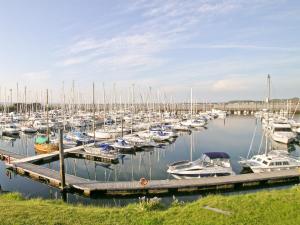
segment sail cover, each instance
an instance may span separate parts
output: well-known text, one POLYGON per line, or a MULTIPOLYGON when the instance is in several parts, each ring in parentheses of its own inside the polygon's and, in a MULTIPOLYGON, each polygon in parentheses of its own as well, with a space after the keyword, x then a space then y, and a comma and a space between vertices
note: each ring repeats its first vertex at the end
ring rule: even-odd
POLYGON ((223 152, 208 152, 203 154, 207 155, 209 158, 213 159, 220 158, 222 158, 229 159, 230 157, 227 153, 223 152))

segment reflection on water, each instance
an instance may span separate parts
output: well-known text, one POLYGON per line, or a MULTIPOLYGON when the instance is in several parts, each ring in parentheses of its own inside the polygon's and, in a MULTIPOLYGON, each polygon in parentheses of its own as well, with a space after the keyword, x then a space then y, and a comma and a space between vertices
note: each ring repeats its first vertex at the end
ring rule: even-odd
MULTIPOLYGON (((167 165, 175 161, 198 159, 203 152, 218 151, 223 151, 228 153, 231 157, 232 165, 235 172, 240 174, 241 168, 237 161, 242 157, 247 156, 255 127, 257 126, 252 147, 252 154, 256 154, 260 149, 261 153, 265 149, 260 121, 257 121, 254 117, 232 116, 225 120, 221 119, 211 120, 206 129, 193 130, 193 133, 182 133, 175 142, 162 148, 150 149, 132 154, 128 154, 120 160, 120 164, 112 165, 80 159, 67 158, 65 164, 67 173, 81 177, 105 182, 110 181, 124 181, 139 180, 142 176, 150 180, 157 179, 174 179, 166 172, 167 165)), ((2 190, 14 191, 18 191, 29 197, 34 196, 38 196, 46 198, 61 198, 62 194, 58 190, 31 180, 27 178, 14 175, 10 178, 7 174, 3 162, 0 162, 0 182, 2 190)), ((34 147, 34 136, 22 135, 18 139, 10 138, 5 138, 0 140, 0 148, 20 154, 30 156, 35 154, 34 147)), ((294 155, 300 156, 300 147, 297 145, 284 145, 270 141, 271 148, 279 150, 286 149, 294 155)), ((76 201, 97 203, 98 200, 88 199, 75 195, 67 194, 62 196, 65 197, 72 202, 76 201)), ((58 170, 59 166, 59 162, 53 162, 43 165, 49 168, 58 170)), ((128 201, 135 201, 129 198, 128 201)))

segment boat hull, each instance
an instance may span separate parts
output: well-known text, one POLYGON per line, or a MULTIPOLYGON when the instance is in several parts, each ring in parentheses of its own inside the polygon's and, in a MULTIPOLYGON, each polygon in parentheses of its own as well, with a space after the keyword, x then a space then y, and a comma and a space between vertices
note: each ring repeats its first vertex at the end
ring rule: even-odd
POLYGON ((59 150, 59 148, 58 144, 51 144, 53 143, 48 144, 44 143, 46 144, 35 144, 34 146, 36 151, 40 153, 47 153, 57 151, 59 150))

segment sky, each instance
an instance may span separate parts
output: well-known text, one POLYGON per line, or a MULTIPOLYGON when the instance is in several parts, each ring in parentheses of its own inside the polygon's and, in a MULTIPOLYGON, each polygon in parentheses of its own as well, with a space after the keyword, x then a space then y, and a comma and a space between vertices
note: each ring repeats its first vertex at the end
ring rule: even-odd
POLYGON ((193 89, 193 98, 197 101, 223 101, 245 99, 261 100, 266 98, 267 90, 267 74, 271 75, 272 98, 300 97, 300 1, 296 0, 153 0, 35 0, 22 1, 18 0, 0 0, 0 102, 7 97, 11 88, 15 99, 17 82, 19 90, 18 98, 24 99, 24 90, 26 85, 28 98, 40 98, 46 89, 50 90, 53 101, 61 100, 63 87, 67 96, 70 92, 74 80, 76 94, 86 101, 91 99, 92 82, 95 82, 96 96, 100 99, 104 88, 108 97, 114 95, 122 101, 129 99, 133 89, 135 95, 150 95, 157 99, 162 98, 174 101, 184 101, 190 98, 190 90, 193 89))

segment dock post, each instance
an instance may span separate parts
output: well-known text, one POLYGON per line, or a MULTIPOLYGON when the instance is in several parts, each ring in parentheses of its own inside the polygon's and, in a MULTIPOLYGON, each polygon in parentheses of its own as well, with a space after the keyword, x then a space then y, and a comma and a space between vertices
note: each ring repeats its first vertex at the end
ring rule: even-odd
POLYGON ((65 188, 65 173, 64 158, 63 141, 63 130, 61 129, 59 129, 59 151, 60 167, 61 184, 61 189, 64 190, 65 188))

